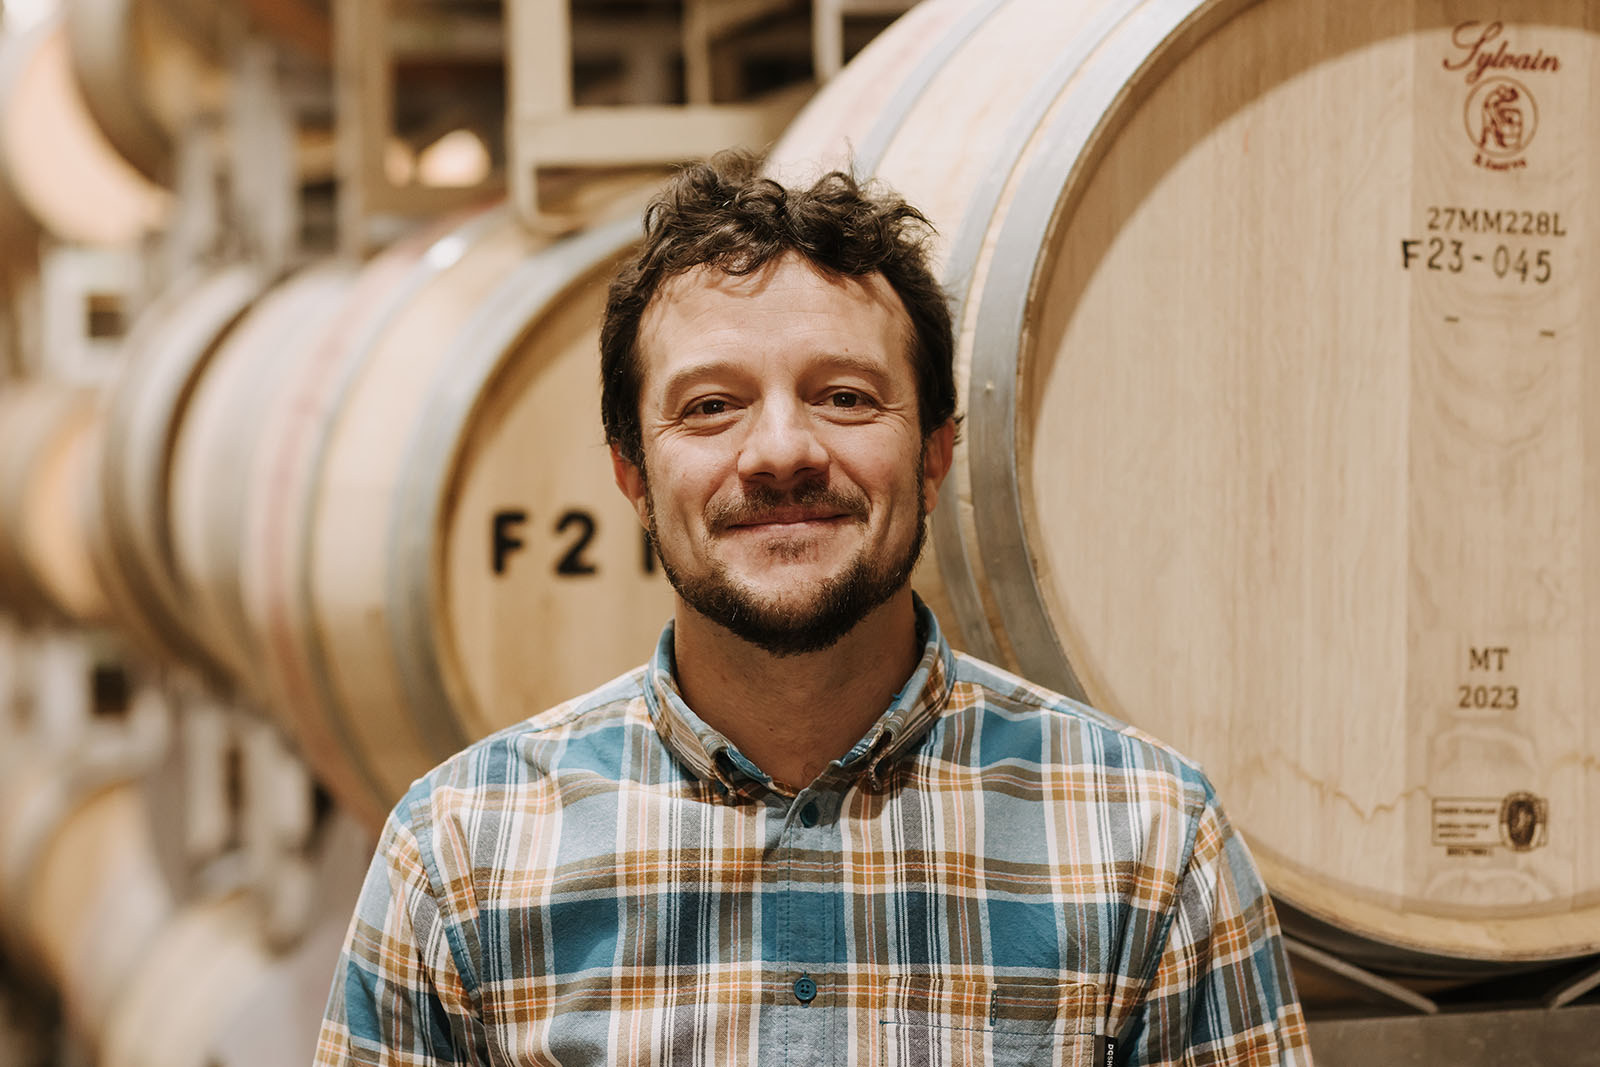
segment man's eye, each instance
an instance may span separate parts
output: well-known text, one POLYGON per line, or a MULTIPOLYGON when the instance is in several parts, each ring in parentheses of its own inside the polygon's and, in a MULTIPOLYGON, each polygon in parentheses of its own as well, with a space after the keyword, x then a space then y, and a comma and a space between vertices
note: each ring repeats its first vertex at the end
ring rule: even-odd
POLYGON ((698 415, 712 416, 724 413, 727 409, 728 401, 721 399, 713 398, 699 401, 689 407, 686 413, 691 416, 698 415))
POLYGON ((830 399, 833 406, 837 408, 854 408, 863 404, 864 400, 859 394, 847 391, 841 391, 831 395, 830 399))

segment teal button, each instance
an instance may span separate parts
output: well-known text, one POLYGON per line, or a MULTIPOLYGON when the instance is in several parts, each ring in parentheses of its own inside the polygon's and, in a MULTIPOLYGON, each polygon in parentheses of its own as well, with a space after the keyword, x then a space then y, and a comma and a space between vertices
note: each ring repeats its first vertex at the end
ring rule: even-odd
POLYGON ((799 817, 802 825, 808 828, 813 827, 817 824, 819 816, 818 805, 813 801, 808 803, 800 810, 799 817))
POLYGON ((817 985, 808 975, 803 974, 794 984, 793 990, 797 1000, 803 1004, 807 1004, 814 1000, 817 994, 817 985))

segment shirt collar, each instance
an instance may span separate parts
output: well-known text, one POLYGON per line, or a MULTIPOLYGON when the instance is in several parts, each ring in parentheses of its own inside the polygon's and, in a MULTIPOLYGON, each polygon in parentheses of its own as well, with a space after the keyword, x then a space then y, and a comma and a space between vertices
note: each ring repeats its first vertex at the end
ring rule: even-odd
MULTIPOLYGON (((832 764, 820 777, 845 783, 863 774, 874 789, 884 785, 896 761, 919 743, 948 702, 954 679, 954 657, 931 610, 918 597, 915 601, 918 634, 924 641, 919 663, 884 713, 846 755, 832 764)), ((644 693, 655 727, 672 754, 697 778, 715 783, 725 792, 753 798, 775 790, 775 783, 719 732, 708 725, 691 710, 677 688, 674 671, 674 624, 669 621, 663 629, 654 655, 646 669, 644 693)))

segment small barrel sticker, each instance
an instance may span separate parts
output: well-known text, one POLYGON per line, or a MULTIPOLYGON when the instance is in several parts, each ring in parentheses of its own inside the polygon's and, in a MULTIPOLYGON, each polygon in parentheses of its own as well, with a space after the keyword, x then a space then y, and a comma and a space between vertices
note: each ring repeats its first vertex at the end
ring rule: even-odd
POLYGON ((1433 845, 1448 849, 1452 855, 1486 855, 1490 849, 1503 847, 1520 852, 1531 851, 1547 843, 1548 802, 1530 792, 1515 792, 1500 798, 1464 797, 1434 798, 1432 802, 1431 841, 1433 845))
POLYGON ((1500 846, 1502 842, 1499 825, 1501 806, 1500 798, 1457 798, 1435 798, 1432 803, 1432 843, 1437 846, 1459 849, 1480 849, 1500 846))

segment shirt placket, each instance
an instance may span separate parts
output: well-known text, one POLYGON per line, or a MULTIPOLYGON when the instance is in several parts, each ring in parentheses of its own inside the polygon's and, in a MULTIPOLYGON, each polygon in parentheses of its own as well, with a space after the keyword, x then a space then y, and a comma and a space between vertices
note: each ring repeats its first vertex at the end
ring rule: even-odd
POLYGON ((818 1067, 846 1063, 844 1015, 848 1008, 842 984, 845 976, 840 947, 843 890, 839 862, 841 843, 838 822, 840 799, 837 789, 813 784, 789 801, 783 821, 778 853, 783 867, 783 885, 778 903, 778 942, 775 963, 782 976, 783 991, 779 993, 776 1035, 781 1041, 786 1067, 818 1067))

